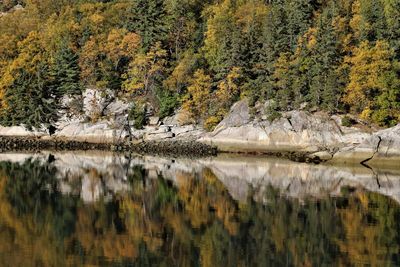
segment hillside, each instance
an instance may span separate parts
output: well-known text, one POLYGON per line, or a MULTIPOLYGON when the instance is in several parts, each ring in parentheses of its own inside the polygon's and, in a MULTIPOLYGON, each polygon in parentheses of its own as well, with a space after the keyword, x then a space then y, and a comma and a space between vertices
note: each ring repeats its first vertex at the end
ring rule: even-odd
MULTIPOLYGON (((65 108, 71 113, 84 114, 82 93, 88 88, 130 104, 129 118, 135 121, 135 128, 141 128, 153 114, 163 118, 180 109, 185 110, 193 121, 211 130, 221 121, 236 101, 247 97, 251 109, 267 101, 266 109, 267 119, 273 121, 286 112, 301 108, 312 112, 323 111, 330 114, 349 114, 344 121, 349 125, 359 118, 368 124, 387 127, 396 125, 400 119, 400 0, 170 0, 116 0, 112 1, 76 0, 4 0, 0 5, 0 68, 0 124, 4 126, 24 125, 28 128, 55 125, 65 108), (74 100, 65 105, 65 98, 74 100)), ((95 123, 105 115, 102 110, 85 118, 95 123)))

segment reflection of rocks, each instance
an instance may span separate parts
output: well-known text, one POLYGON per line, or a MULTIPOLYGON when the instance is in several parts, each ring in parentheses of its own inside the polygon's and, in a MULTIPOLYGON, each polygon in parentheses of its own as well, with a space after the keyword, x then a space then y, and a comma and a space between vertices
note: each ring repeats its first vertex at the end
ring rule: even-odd
MULTIPOLYGON (((224 155, 214 158, 196 160, 184 159, 171 159, 148 156, 142 156, 128 157, 107 152, 66 152, 54 153, 54 164, 58 170, 58 176, 61 181, 60 189, 63 193, 78 195, 86 202, 92 202, 102 198, 106 199, 121 192, 125 192, 132 189, 127 179, 133 172, 133 166, 140 165, 146 170, 148 179, 157 179, 160 174, 165 178, 172 181, 175 185, 180 186, 183 178, 196 173, 201 174, 204 169, 210 169, 225 186, 234 199, 243 201, 247 198, 251 189, 255 193, 254 198, 258 201, 266 202, 266 191, 271 186, 281 192, 284 196, 302 199, 308 197, 323 197, 329 195, 338 195, 344 186, 361 188, 389 196, 400 203, 400 169, 394 170, 380 170, 370 169, 359 165, 354 167, 305 164, 280 159, 224 155)), ((52 157, 45 153, 41 154, 17 154, 0 154, 0 161, 22 162, 30 157, 45 161, 52 157)))
POLYGON ((93 202, 99 199, 103 194, 103 189, 99 175, 96 171, 96 170, 92 169, 91 171, 82 177, 82 181, 81 198, 86 202, 93 202))
POLYGON ((110 153, 102 153, 98 152, 94 153, 89 152, 76 154, 74 153, 68 152, 66 153, 59 153, 55 154, 55 163, 54 163, 58 170, 59 178, 63 180, 62 187, 63 193, 79 194, 85 202, 92 202, 97 200, 102 197, 107 197, 118 192, 130 190, 127 181, 128 170, 126 167, 127 161, 124 157, 116 156, 110 153), (82 180, 77 185, 81 184, 80 189, 71 190, 71 187, 66 185, 76 183, 80 178, 82 180))
POLYGON ((338 195, 343 186, 359 187, 386 195, 390 196, 400 202, 400 170, 394 171, 386 171, 382 170, 374 171, 362 166, 352 167, 347 167, 319 165, 300 163, 277 159, 259 159, 255 158, 251 159, 241 157, 239 158, 217 158, 205 163, 218 177, 230 190, 232 195, 240 196, 244 200, 243 188, 245 185, 244 181, 248 182, 254 189, 259 200, 264 200, 265 192, 268 186, 279 189, 282 194, 289 197, 304 198, 308 196, 321 197, 328 195, 338 195))

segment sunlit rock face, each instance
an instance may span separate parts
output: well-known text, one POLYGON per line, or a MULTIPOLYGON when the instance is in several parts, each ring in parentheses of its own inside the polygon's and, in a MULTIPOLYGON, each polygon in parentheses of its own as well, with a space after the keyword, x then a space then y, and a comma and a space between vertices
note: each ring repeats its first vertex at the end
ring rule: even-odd
POLYGON ((57 177, 60 182, 60 190, 65 194, 77 195, 85 202, 91 203, 101 199, 106 201, 112 197, 134 189, 129 182, 130 177, 136 175, 135 170, 142 170, 145 185, 150 180, 162 177, 170 181, 179 188, 189 176, 198 179, 204 179, 204 172, 211 172, 226 188, 234 199, 244 202, 250 195, 257 201, 266 202, 267 190, 273 188, 279 191, 281 195, 292 198, 303 199, 310 197, 320 198, 339 195, 343 187, 349 187, 363 189, 386 195, 400 202, 400 170, 369 169, 361 165, 351 167, 308 164, 273 158, 266 158, 223 155, 218 157, 195 160, 180 158, 176 159, 147 156, 131 156, 102 152, 63 152, 50 154, 46 153, 30 154, 0 154, 0 161, 23 162, 31 158, 44 162, 48 162, 57 169, 57 177))
MULTIPOLYGON (((250 110, 246 100, 243 100, 233 105, 230 111, 223 121, 219 124, 213 132, 200 139, 201 141, 214 144, 224 151, 256 151, 260 152, 281 151, 307 151, 312 152, 341 147, 352 144, 359 144, 371 135, 356 128, 343 127, 339 124, 337 118, 330 117, 325 114, 313 114, 303 111, 293 111, 284 113, 282 117, 271 122, 266 119, 265 115, 255 119, 250 119, 250 110)), ((266 111, 260 110, 260 114, 266 111)))
POLYGON ((271 122, 266 119, 265 108, 258 109, 259 115, 251 118, 250 109, 246 100, 241 100, 232 106, 230 111, 213 132, 203 135, 198 141, 217 146, 220 151, 233 152, 257 152, 261 153, 279 151, 277 152, 287 151, 324 152, 323 159, 338 163, 355 163, 368 162, 375 165, 399 167, 400 157, 400 125, 372 133, 360 128, 342 126, 341 117, 337 116, 331 116, 321 113, 311 113, 301 110, 297 110, 283 113, 281 118, 278 118, 271 122))

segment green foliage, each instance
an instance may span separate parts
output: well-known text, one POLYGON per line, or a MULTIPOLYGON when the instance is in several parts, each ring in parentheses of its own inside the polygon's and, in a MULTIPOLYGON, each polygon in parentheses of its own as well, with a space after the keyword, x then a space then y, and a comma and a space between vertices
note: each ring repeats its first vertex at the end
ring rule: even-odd
POLYGON ((133 106, 129 112, 128 117, 130 120, 134 120, 134 124, 133 125, 135 129, 143 129, 143 126, 146 125, 146 114, 145 105, 141 105, 139 102, 138 104, 133 106))
POLYGON ((46 66, 39 66, 39 68, 35 74, 29 74, 22 70, 18 77, 14 82, 12 86, 13 90, 9 90, 5 95, 8 107, 12 107, 12 110, 8 108, 3 109, 0 115, 0 118, 3 125, 9 125, 24 124, 28 129, 37 128, 41 128, 42 124, 48 126, 57 120, 57 107, 58 107, 54 92, 50 91, 46 83, 46 79, 47 71, 46 66))
POLYGON ((78 56, 70 49, 65 41, 61 46, 56 53, 53 64, 49 72, 50 77, 50 81, 52 82, 51 88, 53 92, 57 92, 57 96, 60 97, 63 95, 71 95, 80 94, 82 89, 80 82, 80 69, 78 63, 78 56))
POLYGON ((179 104, 179 100, 178 95, 165 92, 166 93, 162 93, 159 97, 159 102, 160 108, 158 114, 160 118, 161 119, 166 117, 172 115, 178 106, 179 104))
POLYGON ((129 0, 130 5, 127 19, 125 23, 125 27, 130 31, 137 32, 141 37, 143 50, 144 49, 146 53, 155 43, 166 40, 168 29, 169 22, 169 18, 166 11, 164 0, 129 0))
POLYGON ((342 125, 342 126, 349 127, 353 126, 356 122, 352 118, 348 116, 344 116, 341 121, 342 125))

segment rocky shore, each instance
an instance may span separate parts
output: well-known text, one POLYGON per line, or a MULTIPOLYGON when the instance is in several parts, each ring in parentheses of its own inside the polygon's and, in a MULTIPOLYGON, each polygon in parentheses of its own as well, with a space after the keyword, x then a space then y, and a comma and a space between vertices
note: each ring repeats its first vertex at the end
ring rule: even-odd
POLYGON ((217 153, 217 148, 209 145, 198 142, 178 141, 171 140, 169 141, 154 141, 132 142, 108 143, 101 143, 66 140, 60 140, 52 138, 15 137, 9 136, 0 136, 0 151, 3 152, 37 152, 45 150, 49 151, 79 151, 96 150, 105 151, 128 152, 133 152, 141 154, 156 155, 167 155, 191 157, 215 156, 217 153))
MULTIPOLYGON (((361 164, 370 166, 375 165, 400 168, 400 125, 384 130, 370 128, 365 125, 344 126, 342 121, 345 116, 331 115, 322 113, 299 110, 283 113, 281 117, 272 121, 268 120, 268 102, 250 108, 246 100, 242 100, 233 105, 230 111, 212 132, 208 132, 193 123, 184 111, 177 111, 173 116, 162 119, 150 116, 147 124, 143 129, 137 130, 132 127, 133 123, 129 121, 127 115, 131 106, 119 100, 102 99, 95 90, 87 89, 84 95, 84 113, 76 116, 66 109, 55 127, 55 131, 51 134, 46 130, 29 131, 22 126, 0 127, 0 148, 4 151, 35 151, 47 149, 60 150, 91 150, 131 151, 146 154, 178 154, 192 156, 213 155, 217 152, 259 154, 278 156, 301 162, 328 162, 334 164, 361 164), (94 121, 87 119, 101 112, 101 119, 94 121)), ((69 100, 65 100, 65 106, 69 106, 69 100)))

